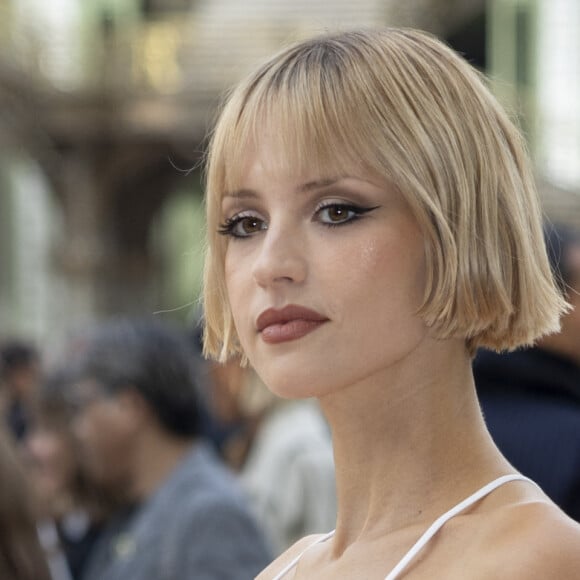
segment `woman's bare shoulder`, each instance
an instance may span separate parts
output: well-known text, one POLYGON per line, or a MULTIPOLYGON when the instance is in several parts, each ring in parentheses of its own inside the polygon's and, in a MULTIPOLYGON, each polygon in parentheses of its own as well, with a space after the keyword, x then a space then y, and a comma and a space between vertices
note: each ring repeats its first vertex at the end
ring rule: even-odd
POLYGON ((314 534, 305 537, 299 540, 277 558, 257 576, 256 580, 270 580, 278 574, 296 558, 299 556, 312 545, 322 538, 325 534, 314 534))
POLYGON ((580 525, 569 517, 554 504, 548 501, 534 501, 511 506, 500 511, 489 523, 487 554, 495 554, 493 565, 496 569, 493 577, 514 579, 537 580, 548 578, 557 578, 561 580, 574 580, 580 578, 580 525))

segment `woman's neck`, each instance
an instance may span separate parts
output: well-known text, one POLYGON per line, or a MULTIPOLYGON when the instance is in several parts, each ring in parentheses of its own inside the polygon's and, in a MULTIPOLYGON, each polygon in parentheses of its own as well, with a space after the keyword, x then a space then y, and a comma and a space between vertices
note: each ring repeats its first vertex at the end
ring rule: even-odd
POLYGON ((338 515, 335 543, 339 551, 358 539, 377 536, 412 525, 431 521, 491 478, 510 471, 510 467, 496 449, 483 423, 474 388, 469 355, 442 340, 434 356, 416 356, 377 375, 320 401, 332 430, 337 479, 338 515))

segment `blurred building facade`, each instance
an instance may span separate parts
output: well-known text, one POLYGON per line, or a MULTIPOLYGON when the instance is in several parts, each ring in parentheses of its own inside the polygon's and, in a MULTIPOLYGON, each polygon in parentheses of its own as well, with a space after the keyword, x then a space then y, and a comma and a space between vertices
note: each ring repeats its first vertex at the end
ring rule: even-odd
POLYGON ((114 312, 147 313, 178 308, 181 317, 191 314, 199 282, 202 249, 201 170, 205 141, 222 93, 254 65, 286 43, 326 29, 383 24, 415 26, 436 33, 493 75, 498 96, 522 116, 551 205, 561 210, 566 199, 566 218, 576 217, 578 157, 567 144, 580 140, 578 114, 561 93, 578 90, 578 11, 575 0, 362 0, 355 3, 345 0, 103 0, 0 0, 0 277, 0 335, 23 332, 43 340, 114 312), (561 75, 555 81, 555 62, 561 75))
POLYGON ((535 163, 539 187, 546 214, 551 219, 580 227, 580 110, 577 104, 580 100, 580 3, 576 0, 490 0, 488 4, 488 61, 494 90, 500 98, 519 118, 527 136, 535 163))

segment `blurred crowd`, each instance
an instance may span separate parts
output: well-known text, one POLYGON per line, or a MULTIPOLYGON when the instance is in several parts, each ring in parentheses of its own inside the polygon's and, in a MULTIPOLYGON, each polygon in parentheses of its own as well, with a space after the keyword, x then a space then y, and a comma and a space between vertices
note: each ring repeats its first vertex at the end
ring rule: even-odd
POLYGON ((64 348, 59 359, 48 364, 39 345, 17 340, 5 340, 1 345, 1 411, 3 419, 0 452, 0 578, 9 580, 245 579, 252 578, 278 554, 304 534, 332 530, 336 511, 332 450, 329 429, 312 401, 283 402, 273 398, 252 370, 234 360, 223 365, 202 359, 200 327, 185 329, 157 319, 114 318, 89 328, 64 348))
MULTIPOLYGON (((10 580, 251 579, 274 558, 303 535, 331 530, 335 524, 336 500, 331 439, 327 425, 313 400, 283 401, 272 396, 251 368, 235 358, 222 365, 202 358, 200 324, 185 329, 154 318, 138 319, 114 318, 88 328, 63 348, 61 356, 47 364, 42 347, 23 340, 4 340, 0 345, 0 578, 10 580)), ((546 337, 534 346, 511 353, 478 352, 474 362, 474 376, 485 418, 494 440, 515 468, 534 479, 573 519, 580 519, 580 233, 570 228, 552 225, 545 229, 552 269, 572 309, 562 320, 561 333, 546 337)))

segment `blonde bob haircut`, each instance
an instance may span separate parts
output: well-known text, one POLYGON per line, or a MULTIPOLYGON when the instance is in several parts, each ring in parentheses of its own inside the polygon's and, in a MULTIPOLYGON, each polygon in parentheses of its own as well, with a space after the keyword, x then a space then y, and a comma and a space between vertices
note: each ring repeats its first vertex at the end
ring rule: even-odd
POLYGON ((479 346, 504 351, 532 343, 537 337, 559 329, 559 317, 568 307, 553 282, 544 244, 539 203, 523 138, 486 86, 481 75, 450 48, 426 33, 408 29, 348 30, 313 38, 290 47, 277 54, 237 86, 227 99, 214 130, 208 152, 206 197, 208 240, 204 279, 205 353, 222 361, 241 352, 227 296, 224 267, 227 238, 218 234, 223 194, 239 189, 248 153, 265 133, 280 154, 280 169, 298 175, 315 170, 321 178, 367 173, 395 186, 408 203, 424 234, 427 271, 423 302, 417 313, 439 338, 463 337, 471 353, 479 346))

